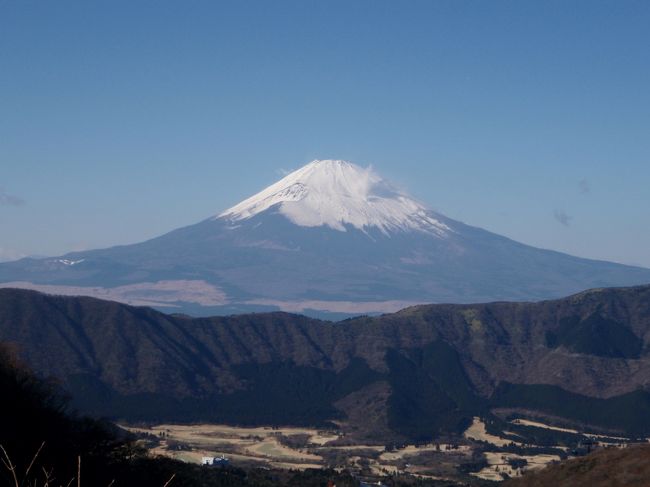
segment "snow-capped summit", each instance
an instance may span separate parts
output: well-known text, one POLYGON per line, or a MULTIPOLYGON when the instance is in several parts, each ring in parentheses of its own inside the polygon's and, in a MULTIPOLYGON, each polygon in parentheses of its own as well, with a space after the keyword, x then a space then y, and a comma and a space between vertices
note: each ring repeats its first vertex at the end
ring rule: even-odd
POLYGON ((396 231, 406 231, 415 230, 443 236, 451 229, 438 219, 433 212, 383 179, 370 167, 364 168, 343 160, 315 160, 288 175, 279 181, 222 213, 214 218, 223 218, 235 221, 244 220, 273 208, 297 225, 307 227, 326 226, 339 231, 345 231, 348 226, 364 231, 374 227, 386 234, 396 231))
POLYGON ((381 178, 375 171, 343 161, 324 160, 312 162, 221 214, 140 243, 90 251, 75 252, 53 258, 29 259, 0 264, 0 287, 35 289, 55 294, 87 295, 192 314, 231 314, 246 311, 279 310, 312 314, 335 313, 339 316, 390 312, 414 304, 434 302, 472 302, 550 299, 593 287, 622 286, 650 283, 650 270, 578 258, 556 252, 534 248, 436 213, 381 178))

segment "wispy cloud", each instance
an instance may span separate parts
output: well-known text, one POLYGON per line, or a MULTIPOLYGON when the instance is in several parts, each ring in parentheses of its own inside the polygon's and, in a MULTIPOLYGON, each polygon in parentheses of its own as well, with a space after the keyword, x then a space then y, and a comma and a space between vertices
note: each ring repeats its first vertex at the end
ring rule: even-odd
POLYGON ((573 217, 567 214, 564 210, 560 210, 556 209, 553 213, 554 218, 561 224, 567 227, 570 226, 573 217))
POLYGON ((25 204, 25 201, 21 198, 17 196, 11 194, 7 192, 0 186, 0 205, 7 206, 20 206, 25 204))
POLYGON ((590 193, 591 189, 589 182, 586 178, 584 178, 579 181, 578 186, 581 193, 584 194, 590 193))

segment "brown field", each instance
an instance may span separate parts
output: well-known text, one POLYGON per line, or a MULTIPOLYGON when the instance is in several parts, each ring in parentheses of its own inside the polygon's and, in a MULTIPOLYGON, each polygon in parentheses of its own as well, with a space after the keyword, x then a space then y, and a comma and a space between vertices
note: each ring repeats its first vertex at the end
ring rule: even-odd
POLYGON ((258 427, 250 428, 208 424, 186 425, 164 424, 150 427, 121 426, 126 430, 155 437, 157 441, 151 452, 156 455, 165 456, 192 463, 200 463, 203 456, 226 456, 235 464, 248 464, 291 469, 321 468, 326 467, 359 469, 364 467, 376 475, 404 472, 427 478, 435 478, 428 473, 436 456, 464 457, 472 453, 468 445, 414 445, 406 445, 402 448, 387 452, 383 445, 361 444, 335 444, 343 438, 339 432, 297 427, 258 427))
MULTIPOLYGON (((476 460, 476 448, 480 448, 478 455, 487 461, 487 467, 469 474, 478 479, 500 481, 505 477, 519 477, 530 471, 538 470, 561 459, 558 455, 547 454, 529 455, 491 451, 516 442, 487 432, 484 423, 477 417, 463 435, 465 439, 458 444, 451 444, 442 442, 416 445, 403 445, 388 450, 381 444, 354 443, 354 439, 338 430, 321 430, 313 428, 289 427, 242 427, 208 424, 183 425, 165 424, 147 427, 121 426, 127 430, 141 435, 153 454, 169 457, 191 463, 200 463, 203 456, 219 457, 224 454, 235 465, 253 465, 286 469, 331 468, 352 470, 378 476, 403 473, 430 479, 458 479, 458 465, 476 460), (519 468, 511 467, 515 460, 523 461, 519 468), (487 443, 477 445, 474 440, 487 443)), ((547 426, 542 423, 520 421, 521 424, 528 424, 540 427, 547 426)))
POLYGON ((487 433, 484 423, 477 417, 475 417, 472 424, 464 433, 464 438, 480 441, 484 441, 496 446, 503 446, 512 443, 519 445, 521 443, 513 442, 512 440, 503 438, 487 433))

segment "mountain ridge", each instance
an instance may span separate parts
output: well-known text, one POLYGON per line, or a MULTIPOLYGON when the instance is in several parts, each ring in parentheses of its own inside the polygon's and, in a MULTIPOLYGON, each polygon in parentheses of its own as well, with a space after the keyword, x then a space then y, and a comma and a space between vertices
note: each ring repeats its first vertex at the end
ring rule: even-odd
POLYGON ((632 434, 650 434, 643 426, 650 408, 650 286, 594 290, 563 299, 536 303, 493 303, 473 305, 425 305, 378 317, 364 317, 333 323, 280 312, 226 317, 194 318, 166 315, 149 308, 140 308, 89 298, 56 297, 23 290, 0 290, 0 340, 19 345, 23 359, 42 374, 59 377, 79 401, 77 405, 90 412, 142 420, 222 421, 247 424, 263 422, 271 424, 294 422, 314 425, 333 420, 348 422, 348 427, 371 436, 381 430, 411 438, 461 430, 475 416, 502 410, 528 412, 529 417, 555 417, 570 425, 588 425, 599 431, 632 434), (357 408, 359 395, 375 402, 379 421, 368 426, 357 408))

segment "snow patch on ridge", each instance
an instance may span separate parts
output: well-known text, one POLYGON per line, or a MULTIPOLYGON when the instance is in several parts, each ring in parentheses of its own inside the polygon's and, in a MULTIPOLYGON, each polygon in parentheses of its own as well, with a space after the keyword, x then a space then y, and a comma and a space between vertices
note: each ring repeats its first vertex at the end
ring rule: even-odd
POLYGON ((363 168, 345 161, 335 160, 316 160, 291 173, 279 181, 215 217, 238 221, 247 219, 273 208, 297 225, 309 227, 326 226, 339 231, 345 231, 348 225, 363 231, 375 227, 386 234, 397 231, 422 231, 442 237, 452 230, 436 218, 434 213, 423 205, 398 190, 382 178, 370 168, 363 168))
POLYGON ((85 259, 74 260, 64 259, 58 259, 57 262, 68 266, 72 266, 76 265, 85 261, 85 259))

